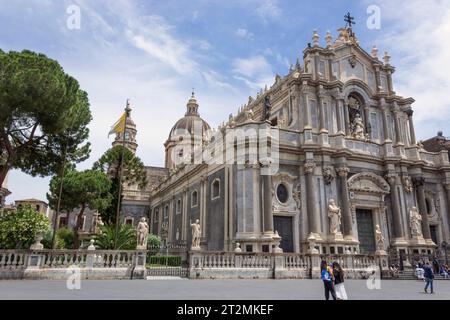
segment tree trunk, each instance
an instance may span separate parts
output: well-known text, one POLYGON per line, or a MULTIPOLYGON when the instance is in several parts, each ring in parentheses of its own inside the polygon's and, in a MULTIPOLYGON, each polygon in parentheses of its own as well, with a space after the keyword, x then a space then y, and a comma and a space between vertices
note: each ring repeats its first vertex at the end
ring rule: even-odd
POLYGON ((83 222, 83 216, 86 206, 87 205, 83 204, 82 203, 80 211, 77 218, 76 224, 74 230, 74 249, 79 249, 80 245, 79 236, 79 231, 81 230, 83 222))
POLYGON ((0 166, 0 188, 2 187, 8 173, 10 168, 9 169, 8 165, 4 165, 0 166))

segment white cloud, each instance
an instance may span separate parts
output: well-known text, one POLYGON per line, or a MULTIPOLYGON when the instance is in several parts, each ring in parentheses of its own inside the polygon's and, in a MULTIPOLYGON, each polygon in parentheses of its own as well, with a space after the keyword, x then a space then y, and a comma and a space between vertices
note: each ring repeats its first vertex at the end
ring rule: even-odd
POLYGON ((277 0, 264 0, 262 1, 258 1, 259 6, 257 7, 256 12, 261 18, 266 19, 272 19, 277 18, 281 16, 282 10, 279 8, 277 0))
MULTIPOLYGON (((173 124, 186 113, 186 101, 190 96, 191 88, 195 87, 200 106, 200 114, 213 127, 222 121, 244 101, 248 93, 230 84, 228 75, 209 65, 220 65, 210 43, 203 39, 194 38, 186 40, 178 36, 176 28, 159 15, 143 16, 131 2, 116 1, 100 4, 89 2, 90 6, 82 9, 82 28, 75 38, 73 33, 60 31, 54 38, 54 42, 58 49, 57 58, 67 73, 79 80, 81 88, 88 92, 93 119, 89 127, 91 131, 92 152, 89 160, 79 165, 79 169, 89 168, 111 145, 113 137, 107 138, 108 129, 117 119, 123 110, 126 99, 130 98, 133 109, 132 116, 138 128, 137 141, 139 145, 137 153, 146 165, 162 166, 164 162, 164 143, 173 124)), ((36 179, 14 170, 10 177, 10 187, 14 194, 7 201, 32 197, 44 199, 48 188, 48 179, 36 179)), ((52 7, 55 12, 48 13, 48 20, 60 16, 59 8, 52 7)), ((86 5, 88 1, 79 1, 82 5, 86 5)), ((21 32, 15 29, 10 32, 21 32)))
POLYGON ((416 131, 421 140, 435 135, 438 130, 436 126, 447 126, 440 129, 449 130, 448 125, 450 121, 450 99, 448 94, 450 90, 450 42, 448 38, 450 31, 450 8, 448 1, 436 0, 430 0, 426 1, 414 0, 401 4, 396 1, 379 1, 382 17, 382 28, 388 21, 389 32, 382 29, 382 34, 378 40, 379 46, 386 46, 392 57, 392 62, 398 70, 394 75, 394 85, 398 94, 412 97, 417 101, 414 105, 415 112, 416 131))
POLYGON ((273 79, 273 73, 272 68, 264 56, 259 55, 248 58, 241 58, 235 59, 232 63, 232 71, 236 79, 244 81, 250 88, 257 90, 264 87, 265 85, 270 83, 273 79))
POLYGON ((244 28, 240 28, 236 31, 236 35, 242 38, 250 39, 253 38, 254 35, 246 29, 244 28))

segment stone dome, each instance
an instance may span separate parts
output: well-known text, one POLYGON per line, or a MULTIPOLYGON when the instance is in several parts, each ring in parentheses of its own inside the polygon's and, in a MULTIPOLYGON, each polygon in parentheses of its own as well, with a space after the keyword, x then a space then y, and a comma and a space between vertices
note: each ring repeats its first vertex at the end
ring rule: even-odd
POLYGON ((177 121, 170 131, 169 138, 168 140, 172 140, 173 137, 176 136, 184 135, 188 133, 191 135, 199 134, 203 135, 207 131, 211 129, 208 123, 199 116, 198 109, 199 105, 197 101, 193 91, 192 95, 187 104, 187 111, 184 117, 177 121))

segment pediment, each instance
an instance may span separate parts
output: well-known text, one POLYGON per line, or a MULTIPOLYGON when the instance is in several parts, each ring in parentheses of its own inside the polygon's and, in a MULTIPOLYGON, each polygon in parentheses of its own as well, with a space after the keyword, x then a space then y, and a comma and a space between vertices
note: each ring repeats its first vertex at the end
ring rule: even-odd
POLYGON ((380 176, 373 173, 365 172, 367 173, 360 173, 353 176, 348 180, 348 187, 350 191, 359 192, 363 192, 379 194, 390 194, 390 187, 388 183, 380 176))

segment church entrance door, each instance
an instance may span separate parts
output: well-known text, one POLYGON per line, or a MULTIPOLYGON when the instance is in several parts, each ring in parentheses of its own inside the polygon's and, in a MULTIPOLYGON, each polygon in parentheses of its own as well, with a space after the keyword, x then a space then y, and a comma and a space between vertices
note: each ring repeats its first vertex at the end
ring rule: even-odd
POLYGON ((278 216, 274 216, 274 230, 278 232, 282 239, 281 242, 280 246, 283 250, 283 252, 291 253, 294 252, 293 239, 293 230, 292 217, 278 216))
POLYGON ((376 251, 375 242, 373 215, 372 210, 356 209, 357 226, 358 232, 358 237, 360 244, 359 246, 361 254, 371 254, 376 251))

